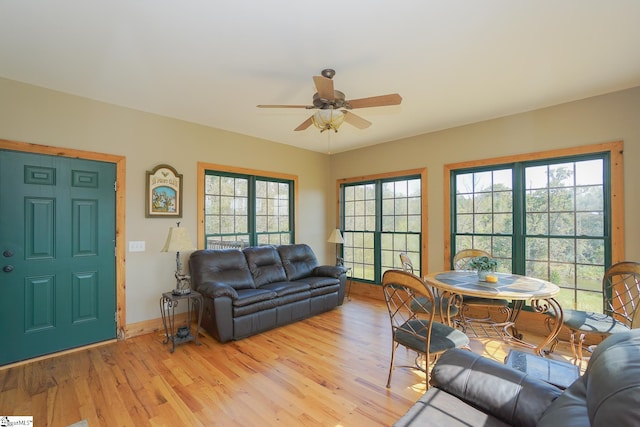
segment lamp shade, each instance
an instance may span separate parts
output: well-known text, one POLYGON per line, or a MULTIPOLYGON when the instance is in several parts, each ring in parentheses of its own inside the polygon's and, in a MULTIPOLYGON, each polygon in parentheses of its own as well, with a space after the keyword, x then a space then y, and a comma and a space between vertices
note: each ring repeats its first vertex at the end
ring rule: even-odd
POLYGON ((333 130, 337 132, 339 128, 344 121, 345 117, 344 113, 340 110, 328 109, 318 109, 312 117, 312 121, 315 126, 320 129, 321 133, 325 130, 333 130))
POLYGON ((344 244, 344 240, 339 229, 334 229, 330 235, 328 241, 330 243, 340 244, 344 244))
POLYGON ((164 246, 160 252, 177 252, 194 250, 196 249, 189 236, 187 228, 181 227, 170 227, 168 235, 164 246))

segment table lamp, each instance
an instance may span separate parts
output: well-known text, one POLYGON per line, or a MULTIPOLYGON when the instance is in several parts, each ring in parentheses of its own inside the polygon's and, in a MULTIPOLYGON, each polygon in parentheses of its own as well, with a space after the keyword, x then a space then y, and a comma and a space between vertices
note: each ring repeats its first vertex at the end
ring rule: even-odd
POLYGON ((176 288, 171 292, 175 295, 183 295, 191 293, 190 284, 190 276, 182 274, 182 266, 180 258, 180 251, 190 251, 196 249, 191 240, 188 233, 188 231, 185 227, 179 228, 180 222, 177 222, 177 227, 170 227, 168 235, 164 246, 160 252, 176 252, 176 269, 175 276, 177 281, 176 288))
POLYGON ((341 233, 339 229, 334 229, 330 235, 328 241, 330 243, 335 243, 336 245, 336 265, 343 265, 343 260, 339 255, 339 249, 338 245, 340 244, 344 244, 344 240, 341 233))

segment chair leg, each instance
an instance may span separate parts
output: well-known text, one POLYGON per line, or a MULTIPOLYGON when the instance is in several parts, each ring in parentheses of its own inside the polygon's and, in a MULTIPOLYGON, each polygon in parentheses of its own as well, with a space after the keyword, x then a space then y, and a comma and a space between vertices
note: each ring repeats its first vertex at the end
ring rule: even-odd
POLYGON ((576 351, 575 336, 576 331, 571 330, 570 333, 570 344, 574 362, 574 364, 578 365, 578 356, 576 351))
POLYGON ((585 337, 585 333, 581 333, 580 335, 578 349, 578 357, 579 355, 578 364, 578 365, 581 370, 583 358, 583 349, 585 337))
POLYGON ((394 341, 394 343, 392 343, 392 348, 390 365, 389 369, 388 378, 386 386, 386 388, 390 388, 390 385, 392 374, 394 364, 395 352, 396 348, 397 350, 397 345, 394 341))

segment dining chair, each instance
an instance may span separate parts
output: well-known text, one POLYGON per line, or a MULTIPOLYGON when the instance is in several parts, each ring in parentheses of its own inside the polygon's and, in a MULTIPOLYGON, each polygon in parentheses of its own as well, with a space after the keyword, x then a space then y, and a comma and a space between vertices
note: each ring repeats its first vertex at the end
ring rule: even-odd
POLYGON ((401 345, 408 349, 416 352, 419 357, 423 356, 425 361, 424 365, 417 362, 412 365, 401 365, 396 367, 403 367, 417 369, 425 373, 426 380, 425 387, 429 388, 429 367, 432 355, 434 359, 440 354, 449 349, 462 347, 468 349, 469 339, 464 333, 452 327, 434 320, 435 312, 430 308, 435 306, 434 296, 423 280, 411 273, 399 270, 387 270, 383 275, 382 282, 383 292, 391 323, 392 352, 386 388, 390 387, 392 373, 394 368, 396 350, 401 345))
MULTIPOLYGON (((491 321, 491 310, 494 309, 505 315, 505 321, 511 316, 511 310, 509 306, 509 301, 504 299, 494 299, 479 297, 463 296, 460 312, 460 321, 464 329, 473 322, 481 322, 485 323, 491 321), (481 309, 486 310, 486 316, 482 317, 470 317, 468 312, 472 309, 481 309)), ((469 265, 470 261, 476 257, 483 256, 492 257, 489 253, 483 250, 477 249, 464 249, 459 251, 454 255, 453 264, 454 270, 470 270, 469 265)))
MULTIPOLYGON (((442 322, 451 325, 451 319, 459 315, 459 299, 445 297, 441 297, 438 289, 428 285, 426 285, 432 293, 434 297, 434 302, 435 306, 433 310, 436 316, 439 316, 442 322)), ((399 256, 403 271, 415 274, 412 261, 406 253, 400 253, 399 256)), ((429 303, 425 301, 425 305, 429 303)), ((428 311, 431 311, 430 306, 428 311)))
POLYGON ((640 310, 638 306, 640 302, 640 262, 623 261, 613 265, 606 270, 602 280, 603 302, 603 312, 598 312, 567 309, 563 309, 563 323, 570 331, 570 342, 575 364, 581 366, 583 359, 583 351, 586 334, 597 335, 602 337, 640 327, 640 310), (576 344, 576 334, 580 335, 576 344))

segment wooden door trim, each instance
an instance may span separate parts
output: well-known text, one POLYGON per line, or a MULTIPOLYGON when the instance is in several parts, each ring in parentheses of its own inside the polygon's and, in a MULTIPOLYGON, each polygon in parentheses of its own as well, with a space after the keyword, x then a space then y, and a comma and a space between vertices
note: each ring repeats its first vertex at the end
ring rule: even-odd
POLYGON ((123 156, 73 149, 56 147, 23 142, 0 139, 0 149, 47 155, 98 161, 116 164, 116 228, 115 232, 116 246, 116 306, 117 340, 125 339, 126 321, 125 246, 125 184, 126 158, 123 156))

